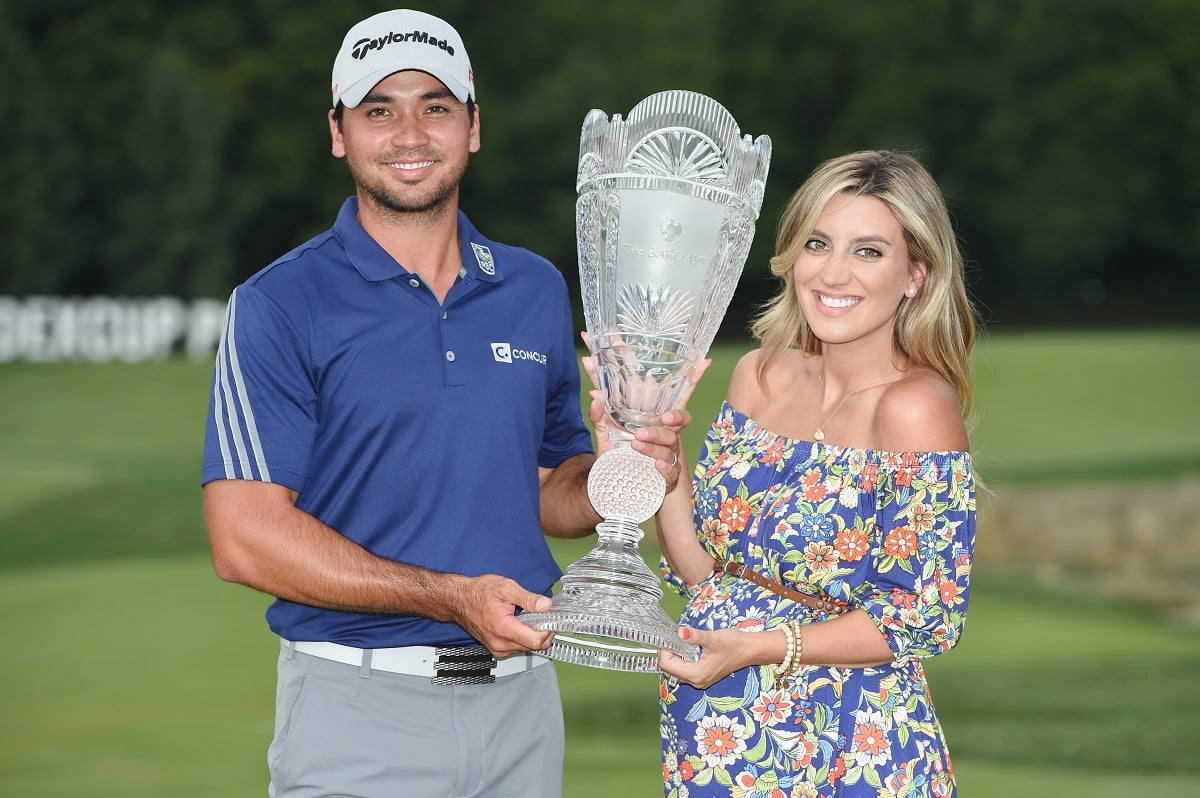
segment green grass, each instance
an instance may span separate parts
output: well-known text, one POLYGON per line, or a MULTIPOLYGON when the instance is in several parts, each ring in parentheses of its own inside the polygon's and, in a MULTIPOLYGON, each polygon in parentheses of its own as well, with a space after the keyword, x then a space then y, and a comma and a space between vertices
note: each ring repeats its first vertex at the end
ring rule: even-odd
POLYGON ((974 366, 978 397, 978 425, 972 440, 977 465, 991 481, 1014 483, 1073 482, 1161 477, 1185 471, 1200 472, 1200 330, 1114 331, 1042 334, 1026 333, 997 336, 980 344, 974 366))
POLYGON ((197 551, 204 547, 199 478, 210 365, 181 361, 150 364, 8 364, 0 366, 0 555, 0 568, 134 555, 197 551))
MULTIPOLYGON (((0 717, 0 794, 36 798, 131 798, 168 795, 183 798, 262 796, 265 788, 265 750, 271 734, 275 644, 260 619, 268 600, 250 590, 218 582, 203 555, 187 555, 24 570, 6 575, 0 586, 10 644, 0 662, 6 702, 0 717)), ((1125 606, 1068 591, 1032 588, 1024 579, 987 573, 978 577, 969 625, 961 648, 929 663, 931 685, 952 747, 964 796, 1190 796, 1199 777, 1200 699, 1194 680, 1200 669, 1200 633, 1125 606)), ((560 664, 567 729, 566 795, 570 798, 658 794, 657 680, 560 664)))
MULTIPOLYGON (((265 751, 271 732, 275 647, 262 619, 266 597, 217 581, 207 560, 198 480, 209 365, 177 361, 135 365, 5 364, 0 367, 0 599, 7 645, 0 659, 0 794, 28 797, 261 796, 265 791, 265 751)), ((1200 770, 1200 690, 1200 631, 1063 585, 1058 589, 1039 588, 1025 576, 978 572, 963 646, 928 663, 934 696, 946 727, 964 796, 1192 796, 1200 770)), ((1200 330, 997 336, 981 344, 976 360, 980 418, 973 442, 980 467, 993 484, 1133 480, 1200 471, 1200 428, 1192 413, 1200 387, 1200 330)), ((568 730, 566 781, 568 798, 659 794, 656 686, 654 678, 560 665, 568 730)), ((725 393, 729 371, 748 343, 718 346, 714 365, 691 402, 697 420, 686 436, 692 452, 725 393)), ((566 564, 582 555, 591 541, 555 543, 556 555, 566 564)), ((663 605, 673 614, 679 603, 668 596, 663 605)))

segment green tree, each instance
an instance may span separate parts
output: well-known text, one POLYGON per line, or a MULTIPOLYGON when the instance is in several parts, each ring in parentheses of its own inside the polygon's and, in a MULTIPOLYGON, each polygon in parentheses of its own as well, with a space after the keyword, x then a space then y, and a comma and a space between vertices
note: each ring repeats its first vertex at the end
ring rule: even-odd
MULTIPOLYGON (((1188 0, 1014 0, 1000 1, 764 0, 750 5, 718 0, 578 4, 544 0, 422 2, 414 5, 453 21, 470 45, 479 93, 484 143, 464 182, 463 206, 485 234, 544 253, 575 282, 574 188, 580 124, 591 108, 622 114, 653 91, 687 88, 714 96, 734 114, 745 133, 773 137, 773 164, 754 246, 723 332, 740 334, 756 305, 776 289, 766 270, 780 212, 788 196, 819 161, 854 149, 885 147, 910 151, 926 162, 946 193, 974 268, 971 280, 991 319, 1004 323, 1196 320, 1187 298, 1200 290, 1200 274, 1190 264, 1200 236, 1200 107, 1200 5, 1188 0)), ((0 263, 0 293, 172 293, 221 296, 243 278, 330 224, 339 201, 353 190, 343 163, 330 157, 326 127, 331 63, 343 30, 391 4, 358 0, 299 8, 282 0, 196 0, 187 4, 10 0, 0 12, 0 65, 11 88, 1 98, 11 145, 0 150, 0 231, 8 245, 0 263)))

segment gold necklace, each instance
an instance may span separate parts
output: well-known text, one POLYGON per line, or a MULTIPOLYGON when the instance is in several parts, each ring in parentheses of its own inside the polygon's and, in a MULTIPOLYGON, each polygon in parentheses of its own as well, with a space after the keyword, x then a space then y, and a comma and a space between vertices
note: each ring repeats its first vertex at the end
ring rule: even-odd
MULTIPOLYGON (((816 428, 813 434, 813 439, 818 442, 822 442, 825 438, 825 434, 823 428, 840 409, 849 397, 872 388, 893 383, 901 378, 897 378, 892 380, 886 380, 874 383, 852 391, 845 393, 842 398, 835 407, 816 428)), ((823 379, 823 370, 818 376, 819 381, 823 379)))

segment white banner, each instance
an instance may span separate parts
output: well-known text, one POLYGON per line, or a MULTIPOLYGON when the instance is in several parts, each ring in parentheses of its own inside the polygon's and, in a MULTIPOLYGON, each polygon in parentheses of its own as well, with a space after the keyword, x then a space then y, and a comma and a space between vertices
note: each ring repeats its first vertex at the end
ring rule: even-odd
POLYGON ((41 362, 72 361, 104 362, 109 361, 137 362, 163 359, 180 352, 195 360, 214 356, 221 331, 227 301, 206 298, 185 301, 172 297, 115 298, 111 297, 0 296, 0 363, 18 361, 41 362))

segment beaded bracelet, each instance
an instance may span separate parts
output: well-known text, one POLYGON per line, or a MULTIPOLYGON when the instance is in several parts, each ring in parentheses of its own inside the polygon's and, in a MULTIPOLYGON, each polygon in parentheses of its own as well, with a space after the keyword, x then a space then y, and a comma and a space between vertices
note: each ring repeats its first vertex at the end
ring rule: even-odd
POLYGON ((790 664, 792 669, 797 671, 801 668, 803 654, 802 649, 803 643, 802 636, 802 623, 798 620, 791 620, 788 625, 792 627, 793 634, 795 639, 795 653, 792 661, 790 664))
POLYGON ((784 657, 782 661, 777 667, 777 676, 782 679, 790 675, 792 666, 796 656, 796 633, 791 623, 785 623, 780 627, 784 634, 786 642, 786 648, 784 657))

